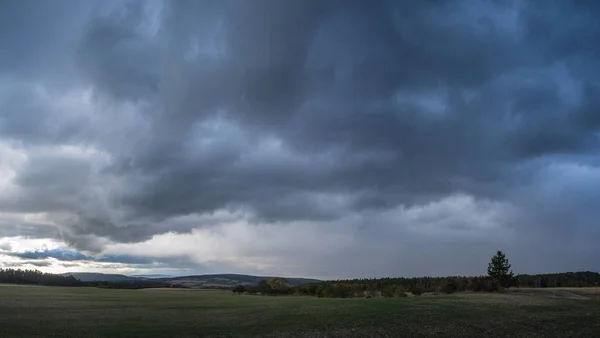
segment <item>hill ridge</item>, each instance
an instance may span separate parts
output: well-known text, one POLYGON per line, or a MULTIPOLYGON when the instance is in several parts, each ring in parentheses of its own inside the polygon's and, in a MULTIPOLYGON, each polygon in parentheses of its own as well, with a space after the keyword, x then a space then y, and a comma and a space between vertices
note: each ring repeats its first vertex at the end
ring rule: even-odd
MULTIPOLYGON (((242 274, 229 273, 217 274, 201 274, 177 276, 159 277, 149 277, 153 275, 133 275, 98 273, 90 272, 69 272, 61 274, 64 276, 71 276, 85 282, 114 282, 125 281, 148 280, 153 280, 179 286, 183 286, 192 288, 213 287, 232 287, 236 285, 244 285, 257 284, 262 280, 268 280, 272 278, 282 276, 261 276, 242 274)), ((310 283, 321 282, 321 280, 298 277, 285 277, 291 285, 298 285, 310 283)))

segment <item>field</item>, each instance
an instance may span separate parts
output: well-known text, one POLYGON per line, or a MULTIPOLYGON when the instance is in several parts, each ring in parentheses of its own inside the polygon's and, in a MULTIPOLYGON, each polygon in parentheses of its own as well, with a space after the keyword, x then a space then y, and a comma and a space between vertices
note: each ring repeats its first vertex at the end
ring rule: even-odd
POLYGON ((263 337, 518 337, 590 337, 600 333, 600 302, 527 294, 463 294, 385 299, 322 299, 307 297, 281 297, 237 295, 222 291, 176 290, 112 290, 89 288, 70 288, 27 286, 19 287, 0 285, 0 337, 263 337))
POLYGON ((510 291, 519 294, 525 294, 535 296, 557 297, 583 300, 586 299, 592 299, 600 301, 600 288, 590 287, 572 288, 567 287, 563 288, 521 288, 510 291))

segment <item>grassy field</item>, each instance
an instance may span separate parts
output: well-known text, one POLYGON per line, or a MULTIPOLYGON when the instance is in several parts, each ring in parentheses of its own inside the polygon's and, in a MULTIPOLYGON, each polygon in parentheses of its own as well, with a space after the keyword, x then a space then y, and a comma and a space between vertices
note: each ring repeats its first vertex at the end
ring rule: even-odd
POLYGON ((110 290, 89 288, 29 287, 0 286, 0 337, 251 337, 591 337, 600 333, 600 302, 513 294, 462 294, 443 296, 428 296, 388 299, 322 299, 306 297, 283 297, 235 296, 228 292, 212 291, 162 290, 110 290))
POLYGON ((534 296, 557 297, 563 298, 578 299, 582 300, 585 299, 591 299, 595 300, 600 301, 600 288, 592 287, 583 287, 579 288, 571 287, 567 287, 563 288, 518 288, 510 291, 519 294, 526 294, 534 296))

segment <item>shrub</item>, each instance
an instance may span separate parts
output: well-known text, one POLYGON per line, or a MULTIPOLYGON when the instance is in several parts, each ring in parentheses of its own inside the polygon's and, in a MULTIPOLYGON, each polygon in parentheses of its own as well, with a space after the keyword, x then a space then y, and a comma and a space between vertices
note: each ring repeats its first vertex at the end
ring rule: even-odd
POLYGON ((382 296, 388 298, 394 297, 396 292, 396 287, 392 285, 391 285, 384 287, 381 291, 382 296))
POLYGON ((498 290, 500 286, 498 282, 497 281, 493 279, 488 279, 484 284, 484 286, 483 291, 488 292, 494 292, 498 290))
POLYGON ((325 297, 325 286, 319 286, 316 290, 316 295, 318 298, 322 298, 325 297))
POLYGON ((406 289, 401 285, 400 285, 395 288, 395 292, 394 293, 396 297, 407 297, 406 293, 406 289))
POLYGON ((332 287, 331 294, 334 298, 347 298, 352 296, 353 292, 352 288, 346 285, 342 284, 337 284, 332 287))
POLYGON ((233 288, 232 287, 232 292, 235 293, 242 294, 246 291, 244 286, 242 285, 238 285, 233 288))
POLYGON ((456 281, 452 279, 450 279, 440 287, 440 292, 448 294, 455 293, 457 290, 458 289, 456 281))
POLYGON ((411 287, 410 291, 413 295, 418 296, 422 294, 423 293, 423 289, 420 285, 416 285, 412 287, 411 287))
POLYGON ((493 292, 497 290, 499 286, 497 281, 490 277, 473 277, 469 282, 466 287, 466 289, 476 292, 481 292, 479 291, 488 292, 493 292))
POLYGON ((334 287, 330 285, 326 284, 320 286, 319 287, 316 292, 317 293, 317 297, 321 298, 325 297, 326 298, 330 297, 334 297, 334 287))

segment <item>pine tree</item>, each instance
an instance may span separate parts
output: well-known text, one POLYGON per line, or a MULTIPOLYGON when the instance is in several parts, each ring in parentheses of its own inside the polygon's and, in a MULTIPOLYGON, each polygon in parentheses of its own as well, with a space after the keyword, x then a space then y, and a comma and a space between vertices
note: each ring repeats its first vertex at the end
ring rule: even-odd
POLYGON ((499 284, 506 288, 510 287, 513 283, 514 275, 511 269, 511 265, 505 255, 502 251, 497 251, 496 255, 492 257, 491 261, 488 267, 488 275, 493 278, 497 280, 499 284))

